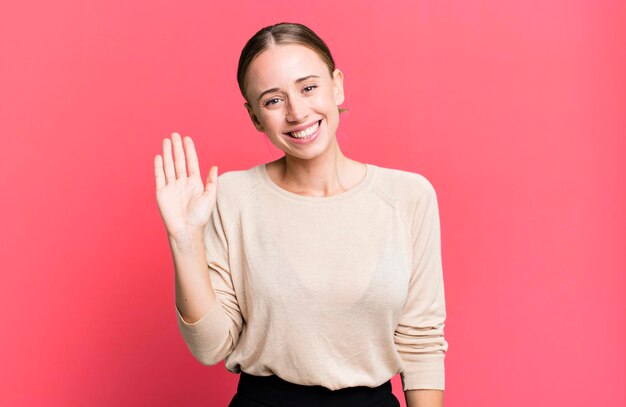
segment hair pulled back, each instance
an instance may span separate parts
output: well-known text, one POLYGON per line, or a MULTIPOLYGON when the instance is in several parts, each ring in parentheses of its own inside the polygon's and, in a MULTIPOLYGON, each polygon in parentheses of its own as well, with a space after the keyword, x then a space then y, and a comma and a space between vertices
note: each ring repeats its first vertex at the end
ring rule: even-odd
POLYGON ((262 28, 246 43, 241 53, 238 65, 237 76, 238 85, 242 94, 246 100, 247 72, 251 63, 257 55, 272 46, 279 45, 296 44, 308 47, 319 55, 322 60, 327 66, 332 77, 335 67, 335 63, 329 49, 322 39, 309 28, 301 24, 284 22, 262 28))

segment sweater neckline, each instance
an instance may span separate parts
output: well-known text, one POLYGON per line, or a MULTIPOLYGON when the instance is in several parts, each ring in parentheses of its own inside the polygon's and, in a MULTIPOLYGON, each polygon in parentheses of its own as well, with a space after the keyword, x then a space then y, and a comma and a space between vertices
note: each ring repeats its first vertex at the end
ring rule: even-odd
POLYGON ((256 166, 256 171, 262 184, 263 185, 275 193, 286 198, 300 202, 319 203, 330 203, 344 200, 359 194, 361 191, 366 190, 374 178, 377 167, 373 164, 365 163, 366 167, 366 173, 364 177, 359 183, 348 190, 334 195, 322 197, 301 195, 289 191, 277 185, 268 174, 266 164, 264 163, 256 166))

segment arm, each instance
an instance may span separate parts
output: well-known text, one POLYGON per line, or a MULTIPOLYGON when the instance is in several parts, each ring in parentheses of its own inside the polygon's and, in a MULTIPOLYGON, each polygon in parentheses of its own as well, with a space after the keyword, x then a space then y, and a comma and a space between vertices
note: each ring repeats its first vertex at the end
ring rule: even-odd
POLYGON ((410 233, 412 240, 413 261, 406 302, 394 335, 394 341, 404 366, 401 376, 407 402, 409 407, 435 406, 434 402, 443 397, 443 392, 445 385, 444 358, 448 345, 443 333, 446 316, 441 253, 439 214, 435 190, 428 180, 421 177, 418 185, 420 192, 412 212, 412 217, 409 221, 410 233))
POLYGON ((214 365, 230 355, 238 342, 243 323, 243 319, 239 306, 232 279, 228 254, 228 245, 223 227, 219 199, 204 232, 203 238, 192 239, 193 250, 188 252, 194 255, 180 260, 181 269, 176 276, 176 312, 180 331, 191 353, 204 365, 214 365), (191 267, 189 276, 185 275, 185 266, 191 267))
POLYGON ((206 270, 206 262, 204 253, 203 232, 210 218, 216 202, 218 175, 218 170, 215 165, 210 169, 206 184, 202 183, 197 155, 191 137, 181 138, 178 133, 172 133, 172 139, 163 139, 163 155, 156 155, 154 162, 157 203, 166 228, 175 266, 176 304, 187 318, 196 321, 205 315, 215 301, 216 296, 206 270))
POLYGON ((206 269, 206 259, 202 232, 198 232, 177 238, 172 236, 168 237, 174 262, 175 274, 175 289, 176 305, 184 321, 188 323, 195 323, 207 314, 216 300, 216 295, 206 269))
POLYGON ((407 407, 443 407, 443 396, 444 392, 442 390, 422 389, 418 389, 414 390, 409 390, 405 391, 405 395, 407 407))
POLYGON ((210 170, 205 186, 201 181, 198 160, 191 137, 182 139, 178 133, 172 133, 172 139, 163 139, 163 155, 156 155, 154 161, 157 203, 167 231, 175 268, 176 302, 175 307, 180 331, 193 355, 203 364, 215 364, 229 355, 238 340, 242 320, 236 300, 228 265, 228 250, 217 203, 218 169, 215 165, 210 170))

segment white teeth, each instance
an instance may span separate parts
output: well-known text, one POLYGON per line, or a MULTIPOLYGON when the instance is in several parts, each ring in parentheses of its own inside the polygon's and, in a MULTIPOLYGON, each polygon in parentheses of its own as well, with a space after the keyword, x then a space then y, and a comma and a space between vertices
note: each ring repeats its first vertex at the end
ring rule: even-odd
POLYGON ((290 135, 295 138, 306 138, 310 136, 316 132, 319 126, 319 121, 313 125, 306 129, 302 131, 296 132, 291 132, 290 135))

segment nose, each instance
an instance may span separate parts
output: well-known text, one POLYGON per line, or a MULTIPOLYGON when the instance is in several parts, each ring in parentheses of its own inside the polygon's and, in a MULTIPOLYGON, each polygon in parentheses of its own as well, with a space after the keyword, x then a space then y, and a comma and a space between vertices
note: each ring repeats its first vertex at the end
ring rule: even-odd
POLYGON ((307 116, 307 107, 304 101, 297 97, 290 97, 286 106, 286 117, 287 121, 292 122, 299 122, 304 120, 307 116))

